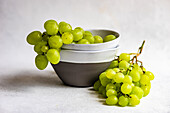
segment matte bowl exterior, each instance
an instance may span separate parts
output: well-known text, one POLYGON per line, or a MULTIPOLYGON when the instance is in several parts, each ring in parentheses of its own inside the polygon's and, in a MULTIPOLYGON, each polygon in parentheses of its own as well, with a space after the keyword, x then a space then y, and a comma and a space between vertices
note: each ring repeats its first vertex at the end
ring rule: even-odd
POLYGON ((109 48, 113 48, 117 46, 119 43, 120 38, 118 33, 112 30, 100 29, 96 29, 92 30, 86 30, 89 31, 94 35, 92 36, 98 35, 102 37, 103 38, 108 35, 115 35, 117 38, 114 40, 107 42, 96 44, 65 44, 61 47, 64 49, 71 50, 82 50, 82 51, 86 50, 90 51, 99 50, 104 50, 109 48))
POLYGON ((59 77, 63 82, 65 84, 70 86, 83 87, 87 87, 92 86, 95 81, 97 80, 99 75, 108 68, 111 62, 110 60, 110 62, 98 63, 73 63, 63 62, 61 60, 59 64, 52 64, 52 66, 59 77))

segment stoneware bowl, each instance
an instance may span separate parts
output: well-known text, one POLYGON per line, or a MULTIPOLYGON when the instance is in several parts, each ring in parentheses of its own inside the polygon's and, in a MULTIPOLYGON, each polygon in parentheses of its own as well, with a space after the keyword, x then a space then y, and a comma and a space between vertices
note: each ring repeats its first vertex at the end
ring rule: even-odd
POLYGON ((91 51, 96 50, 101 50, 110 48, 115 47, 119 44, 119 42, 120 38, 118 33, 114 31, 110 30, 102 29, 97 29, 93 30, 86 30, 89 31, 94 35, 92 36, 98 35, 102 37, 103 38, 108 35, 115 35, 116 37, 116 39, 108 42, 97 44, 71 44, 63 45, 62 48, 64 49, 79 50, 93 50, 91 51))
MULTIPOLYGON (((100 50, 88 50, 62 49, 60 53, 61 57, 60 63, 58 64, 52 64, 52 66, 59 77, 63 82, 65 84, 70 86, 83 87, 87 87, 92 86, 94 82, 98 79, 98 77, 103 71, 107 69, 111 62, 114 58, 118 50, 119 46, 117 44, 115 47, 111 46, 111 48, 107 48, 107 47, 100 50)), ((84 47, 85 49, 85 46, 89 46, 88 45, 84 45, 84 47)), ((106 33, 105 32, 101 32, 104 33, 106 36, 106 33)), ((106 31, 107 33, 109 32, 107 31, 106 31)), ((103 34, 98 34, 101 35, 103 34)), ((108 33, 107 35, 109 35, 108 33)), ((109 31, 110 33, 110 30, 109 31)))

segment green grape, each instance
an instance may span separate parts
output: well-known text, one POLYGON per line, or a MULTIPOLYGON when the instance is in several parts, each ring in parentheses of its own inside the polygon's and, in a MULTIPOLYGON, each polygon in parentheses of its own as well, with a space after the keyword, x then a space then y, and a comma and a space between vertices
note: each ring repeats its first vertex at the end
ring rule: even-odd
POLYGON ((116 72, 111 69, 108 69, 106 72, 106 77, 110 79, 114 79, 113 78, 116 73, 116 72))
POLYGON ((99 76, 99 80, 101 81, 105 76, 106 78, 106 72, 102 72, 99 76))
POLYGON ((117 72, 115 73, 120 72, 120 69, 118 68, 113 68, 113 71, 117 72))
POLYGON ((108 89, 106 92, 106 96, 109 97, 113 95, 117 96, 117 91, 113 89, 108 89))
POLYGON ((104 98, 108 97, 106 95, 106 90, 104 90, 106 89, 102 90, 102 94, 104 98))
POLYGON ((39 70, 43 70, 47 67, 48 63, 48 61, 45 55, 37 55, 35 59, 35 62, 36 66, 39 70))
POLYGON ((91 44, 95 43, 94 42, 94 38, 93 35, 91 35, 87 34, 83 36, 83 38, 88 40, 90 43, 91 44))
POLYGON ((86 39, 81 39, 80 42, 79 40, 77 44, 90 44, 90 42, 86 39))
POLYGON ((84 33, 86 32, 82 29, 84 28, 78 27, 74 28, 77 29, 81 30, 82 33, 84 33))
POLYGON ((83 37, 83 32, 79 29, 74 29, 72 32, 74 39, 72 40, 77 41, 78 41, 82 39, 83 37))
POLYGON ((110 83, 108 85, 107 83, 106 90, 106 91, 110 89, 116 89, 116 86, 114 84, 110 83))
POLYGON ((111 41, 117 38, 113 35, 108 35, 104 37, 103 41, 106 42, 111 41))
POLYGON ((137 95, 133 94, 131 94, 129 99, 129 103, 131 106, 135 106, 139 104, 140 102, 140 100, 137 95))
POLYGON ((104 89, 105 91, 105 87, 101 85, 99 88, 99 92, 101 95, 104 89))
POLYGON ((42 41, 42 33, 39 31, 34 31, 30 33, 27 37, 27 42, 31 45, 35 45, 39 42, 42 41))
POLYGON ((134 86, 132 90, 131 94, 133 94, 137 95, 140 100, 143 96, 144 94, 144 92, 140 87, 136 86, 134 86))
POLYGON ((118 67, 118 64, 119 66, 118 60, 113 60, 110 65, 109 68, 114 68, 118 67))
POLYGON ((61 40, 60 36, 56 35, 55 36, 51 36, 48 41, 49 44, 51 48, 57 49, 62 47, 63 43, 62 38, 61 40))
POLYGON ((88 34, 92 35, 93 34, 89 31, 84 31, 84 34, 88 34))
POLYGON ((42 54, 44 52, 42 51, 41 50, 42 46, 46 46, 47 44, 47 42, 46 41, 42 41, 38 43, 34 46, 34 51, 38 54, 42 54))
POLYGON ((109 97, 106 99, 106 104, 109 105, 113 105, 117 104, 118 100, 118 98, 114 95, 109 97))
POLYGON ((71 44, 73 41, 73 37, 72 33, 68 32, 64 32, 62 35, 62 40, 64 44, 71 44))
POLYGON ((48 41, 49 37, 50 38, 46 32, 43 32, 42 39, 44 41, 48 41))
POLYGON ((65 32, 70 32, 72 30, 72 26, 69 24, 65 22, 60 22, 59 25, 59 30, 60 34, 63 34, 65 32))
POLYGON ((132 88, 136 85, 133 83, 129 84, 133 87, 132 88))
POLYGON ((132 86, 131 85, 127 83, 123 83, 121 87, 121 92, 125 94, 130 94, 132 90, 132 86))
POLYGON ((134 64, 133 66, 135 70, 136 68, 137 72, 138 70, 140 74, 141 74, 142 76, 143 72, 141 68, 138 64, 134 64))
POLYGON ((58 29, 58 23, 54 20, 48 20, 44 23, 44 27, 46 30, 47 34, 52 35, 56 35, 58 32, 59 27, 58 29))
POLYGON ((144 95, 144 97, 148 95, 150 91, 150 90, 149 86, 143 86, 145 85, 141 86, 142 89, 144 93, 143 97, 144 95))
POLYGON ((132 76, 132 81, 137 82, 140 80, 140 75, 139 71, 138 71, 134 69, 132 69, 130 73, 131 78, 132 76))
POLYGON ((104 77, 100 80, 102 85, 105 86, 112 81, 110 79, 109 80, 106 76, 104 77))
POLYGON ((123 107, 128 105, 129 101, 129 99, 128 98, 124 96, 120 96, 119 99, 118 104, 119 102, 119 105, 123 107))
POLYGON ((145 74, 150 78, 148 79, 153 80, 154 78, 154 74, 152 72, 148 71, 147 70, 145 74))
POLYGON ((119 72, 115 74, 113 78, 116 83, 120 83, 123 82, 124 76, 122 73, 119 72))
POLYGON ((60 60, 60 55, 58 51, 59 50, 53 49, 49 49, 47 53, 47 59, 53 64, 58 64, 60 60))
POLYGON ((126 61, 125 60, 121 60, 123 61, 120 61, 119 66, 120 69, 126 69, 124 70, 128 69, 130 64, 126 61))
POLYGON ((101 37, 97 35, 95 36, 94 37, 94 43, 103 43, 103 41, 102 37, 101 37))
POLYGON ((42 52, 47 52, 49 49, 49 47, 47 46, 42 46, 41 49, 42 52))
POLYGON ((126 53, 121 53, 119 57, 120 60, 124 60, 128 62, 130 61, 130 55, 126 53))
POLYGON ((123 83, 127 83, 131 84, 132 82, 132 77, 128 75, 125 75, 123 81, 123 83))
POLYGON ((93 88, 94 86, 94 90, 98 91, 100 86, 101 86, 101 84, 99 80, 97 80, 94 84, 93 88))
POLYGON ((149 83, 150 81, 149 77, 145 74, 143 75, 141 75, 140 83, 143 85, 145 85, 149 83))

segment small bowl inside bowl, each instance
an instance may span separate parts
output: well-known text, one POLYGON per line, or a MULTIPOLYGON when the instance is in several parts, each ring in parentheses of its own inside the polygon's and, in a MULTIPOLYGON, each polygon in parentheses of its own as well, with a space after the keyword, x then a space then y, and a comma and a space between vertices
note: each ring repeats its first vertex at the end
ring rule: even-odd
POLYGON ((116 39, 111 41, 97 44, 67 44, 67 45, 65 44, 61 47, 64 49, 79 50, 86 50, 90 51, 97 50, 102 50, 115 47, 119 44, 120 36, 119 38, 119 33, 116 32, 112 30, 98 29, 94 29, 96 30, 87 30, 89 31, 94 35, 92 36, 98 35, 102 37, 103 38, 108 35, 115 35, 116 37, 116 39))

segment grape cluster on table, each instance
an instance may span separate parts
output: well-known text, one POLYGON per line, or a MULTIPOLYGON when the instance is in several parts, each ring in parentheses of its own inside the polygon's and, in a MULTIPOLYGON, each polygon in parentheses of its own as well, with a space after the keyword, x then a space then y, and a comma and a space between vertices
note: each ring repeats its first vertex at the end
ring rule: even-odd
POLYGON ((149 94, 151 86, 151 82, 154 78, 154 76, 152 72, 146 70, 141 62, 138 62, 137 57, 134 56, 133 58, 136 58, 136 62, 134 64, 133 60, 135 59, 130 59, 130 55, 126 53, 122 53, 117 59, 113 60, 108 69, 100 74, 99 76, 99 80, 97 80, 94 84, 94 89, 97 91, 101 94, 106 98, 106 104, 109 105, 119 105, 124 107, 125 106, 135 106, 139 104, 141 98, 146 96, 149 94))
POLYGON ((81 27, 77 27, 73 30, 71 25, 65 22, 60 22, 59 24, 54 20, 48 20, 44 23, 44 27, 46 31, 42 33, 39 31, 34 31, 30 33, 27 37, 27 41, 30 45, 34 45, 34 51, 38 54, 35 59, 35 63, 37 68, 41 70, 45 69, 47 66, 49 61, 53 64, 58 64, 60 60, 60 51, 63 44, 94 44, 106 42, 116 39, 117 38, 113 35, 108 35, 103 38, 100 36, 93 36, 91 32, 89 31, 84 31, 81 27))

